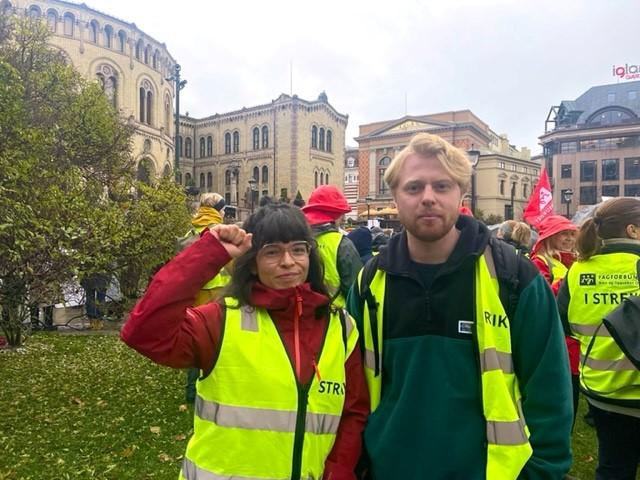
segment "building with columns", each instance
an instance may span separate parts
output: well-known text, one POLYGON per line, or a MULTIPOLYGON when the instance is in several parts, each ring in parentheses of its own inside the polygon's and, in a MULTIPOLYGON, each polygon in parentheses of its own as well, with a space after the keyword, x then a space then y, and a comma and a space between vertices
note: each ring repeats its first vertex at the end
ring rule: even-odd
POLYGON ((165 80, 171 73, 176 62, 167 49, 166 45, 137 28, 135 24, 124 21, 86 6, 61 0, 0 0, 0 11, 24 15, 44 21, 51 32, 50 44, 63 52, 71 65, 86 78, 98 81, 123 118, 135 127, 132 148, 132 154, 138 168, 138 177, 142 179, 153 178, 162 174, 171 175, 174 156, 173 127, 174 111, 173 106, 174 84, 165 80))
POLYGON ((509 143, 507 136, 497 134, 484 122, 469 110, 461 110, 418 116, 405 116, 399 119, 381 121, 359 126, 359 136, 355 139, 358 143, 358 178, 357 211, 361 215, 369 208, 372 212, 394 206, 390 190, 384 179, 384 174, 394 156, 409 143, 410 139, 420 131, 437 135, 463 150, 479 152, 479 159, 475 168, 476 190, 467 194, 475 197, 477 209, 488 215, 505 218, 520 218, 539 175, 540 164, 531 160, 530 152, 526 147, 519 150, 509 143))
POLYGON ((255 208, 262 196, 293 199, 299 191, 305 201, 316 186, 330 183, 342 189, 345 135, 348 116, 340 113, 328 102, 327 96, 323 91, 316 100, 310 101, 284 94, 268 103, 199 119, 181 115, 180 130, 177 145, 180 156, 180 171, 182 184, 197 186, 202 191, 214 191, 223 195, 227 203, 245 211, 255 208))

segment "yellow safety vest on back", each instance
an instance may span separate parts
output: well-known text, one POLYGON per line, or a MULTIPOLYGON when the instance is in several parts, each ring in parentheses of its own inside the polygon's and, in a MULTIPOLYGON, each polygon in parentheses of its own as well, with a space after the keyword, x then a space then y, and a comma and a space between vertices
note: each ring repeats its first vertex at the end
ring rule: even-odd
POLYGON ((640 295, 636 270, 637 255, 630 253, 610 253, 592 256, 589 260, 574 263, 567 276, 570 299, 568 314, 571 329, 581 346, 580 384, 582 389, 588 393, 595 394, 604 401, 609 399, 623 405, 625 401, 633 401, 637 404, 640 399, 640 373, 620 349, 602 323, 603 318, 623 301, 628 295, 640 295), (587 350, 593 338, 593 344, 587 356, 587 350))
MULTIPOLYGON (((329 287, 330 293, 333 296, 340 291, 340 276, 337 267, 337 260, 338 250, 342 237, 341 233, 334 231, 328 231, 319 234, 316 239, 318 250, 324 266, 324 278, 325 284, 329 287)), ((341 308, 345 307, 346 301, 342 293, 338 293, 333 302, 335 306, 341 308)))
MULTIPOLYGON (((481 378, 483 411, 486 422, 487 456, 486 479, 515 480, 532 454, 532 448, 529 442, 529 433, 521 406, 521 394, 513 366, 511 343, 511 325, 499 296, 499 287, 489 246, 478 260, 475 271, 476 299, 475 311, 476 315, 474 338, 478 347, 481 378)), ((385 271, 377 270, 369 287, 378 304, 375 320, 370 318, 368 308, 363 309, 363 328, 365 377, 368 383, 372 413, 380 403, 382 387, 381 368, 382 363, 383 323, 386 276, 385 271)), ((362 270, 358 277, 358 287, 362 287, 362 270)))
POLYGON ((345 312, 331 313, 315 376, 307 385, 299 385, 284 345, 267 310, 248 307, 234 308, 234 300, 226 299, 226 315, 219 357, 211 374, 197 383, 193 435, 188 444, 180 476, 180 480, 211 479, 321 479, 325 462, 333 446, 343 410, 346 389, 345 362, 356 346, 358 335, 354 320, 345 312))

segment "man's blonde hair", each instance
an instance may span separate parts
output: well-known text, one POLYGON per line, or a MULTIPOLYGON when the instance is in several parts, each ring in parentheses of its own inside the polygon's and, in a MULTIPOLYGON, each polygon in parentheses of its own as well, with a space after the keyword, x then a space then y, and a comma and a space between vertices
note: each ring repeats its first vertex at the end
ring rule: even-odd
POLYGON ((438 136, 426 133, 418 133, 411 140, 407 146, 396 155, 385 172, 384 179, 389 186, 392 192, 398 187, 399 179, 399 173, 404 163, 409 156, 413 154, 423 157, 431 157, 436 158, 445 170, 460 187, 462 193, 466 192, 470 182, 472 171, 471 164, 465 152, 438 136))
POLYGON ((209 193, 204 193, 200 195, 200 206, 209 207, 214 207, 224 198, 220 194, 216 193, 211 193, 207 192, 209 193))

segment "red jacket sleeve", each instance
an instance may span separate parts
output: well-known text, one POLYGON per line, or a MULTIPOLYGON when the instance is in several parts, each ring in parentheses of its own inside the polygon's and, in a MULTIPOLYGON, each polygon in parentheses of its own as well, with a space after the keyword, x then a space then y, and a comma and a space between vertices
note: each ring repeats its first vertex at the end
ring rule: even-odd
POLYGON ((126 344, 157 363, 176 368, 197 367, 208 373, 213 367, 218 351, 222 327, 222 310, 219 304, 211 303, 195 308, 191 307, 198 291, 209 279, 213 278, 230 259, 229 255, 216 238, 207 232, 201 238, 170 261, 154 276, 144 295, 135 306, 121 332, 121 338, 126 344))
POLYGON ((355 480, 355 468, 360 457, 362 446, 362 435, 370 409, 369 396, 363 369, 360 350, 356 348, 348 359, 345 365, 346 373, 346 387, 345 402, 342 416, 334 445, 325 463, 325 470, 323 478, 327 480, 355 480))
POLYGON ((551 273, 548 265, 546 261, 542 258, 536 255, 531 258, 531 261, 536 267, 550 286, 551 284, 551 273))

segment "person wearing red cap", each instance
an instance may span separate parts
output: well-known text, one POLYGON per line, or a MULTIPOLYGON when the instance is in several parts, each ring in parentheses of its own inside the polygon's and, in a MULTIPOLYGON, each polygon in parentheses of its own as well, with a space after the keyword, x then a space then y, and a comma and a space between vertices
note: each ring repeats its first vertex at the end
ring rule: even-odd
MULTIPOLYGON (((576 259, 575 246, 577 230, 577 226, 563 216, 557 215, 551 215, 544 219, 538 227, 539 238, 531 250, 531 260, 551 287, 553 293, 557 296, 559 288, 567 273, 569 268, 576 259)), ((579 394, 579 377, 580 345, 577 339, 570 336, 565 336, 569 358, 572 381, 573 404, 574 410, 574 423, 577 414, 579 394)))
POLYGON ((338 222, 345 213, 349 213, 351 209, 345 197, 339 189, 331 185, 322 185, 315 189, 311 194, 307 203, 302 210, 313 231, 324 266, 324 275, 325 281, 334 297, 333 303, 340 307, 345 307, 346 297, 362 266, 359 254, 352 242, 340 232, 338 222))

